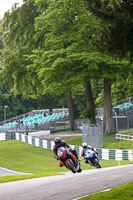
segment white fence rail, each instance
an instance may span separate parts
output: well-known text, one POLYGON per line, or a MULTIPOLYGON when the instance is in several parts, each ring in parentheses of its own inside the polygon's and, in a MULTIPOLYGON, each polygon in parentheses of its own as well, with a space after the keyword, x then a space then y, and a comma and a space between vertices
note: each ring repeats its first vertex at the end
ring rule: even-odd
POLYGON ((130 140, 131 141, 133 142, 133 135, 120 134, 116 134, 116 138, 115 136, 116 141, 120 141, 118 140, 122 141, 120 140, 128 141, 128 144, 130 140))

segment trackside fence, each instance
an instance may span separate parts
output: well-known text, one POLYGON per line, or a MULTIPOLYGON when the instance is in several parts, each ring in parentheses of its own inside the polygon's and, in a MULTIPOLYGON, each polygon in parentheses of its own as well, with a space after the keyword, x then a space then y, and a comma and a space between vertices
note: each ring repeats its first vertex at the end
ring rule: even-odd
POLYGON ((86 143, 96 148, 103 148, 103 130, 102 126, 98 125, 99 124, 95 125, 91 125, 90 127, 90 125, 86 123, 87 124, 83 124, 83 130, 82 143, 84 142, 88 142, 86 143))
POLYGON ((128 141, 129 144, 130 140, 133 144, 133 135, 121 134, 116 134, 116 138, 115 136, 116 141, 122 141, 120 140, 128 141))
MULTIPOLYGON (((23 134, 19 133, 1 133, 0 136, 0 141, 9 140, 16 140, 21 141, 34 146, 46 149, 53 150, 54 142, 52 141, 45 140, 38 138, 23 134)), ((97 151, 100 158, 100 159, 107 160, 116 160, 120 161, 125 160, 133 161, 133 150, 129 150, 115 149, 109 149, 99 148, 95 148, 96 152, 97 151)), ((81 154, 82 147, 80 146, 70 145, 77 151, 78 155, 82 155, 81 154)))

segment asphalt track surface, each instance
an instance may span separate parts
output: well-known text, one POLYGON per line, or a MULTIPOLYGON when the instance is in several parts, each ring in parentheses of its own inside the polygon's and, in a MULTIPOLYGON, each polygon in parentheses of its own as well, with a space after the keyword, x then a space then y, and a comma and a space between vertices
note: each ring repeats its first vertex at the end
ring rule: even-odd
POLYGON ((130 182, 133 182, 133 165, 124 165, 126 166, 121 166, 99 169, 85 170, 78 174, 74 174, 71 172, 66 172, 65 175, 59 175, 48 177, 24 180, 20 181, 5 183, 1 183, 0 186, 0 199, 3 200, 71 200, 94 193, 109 189, 113 187, 119 186, 130 182))
POLYGON ((19 175, 24 175, 28 174, 27 175, 31 173, 26 173, 20 172, 15 171, 4 168, 0 167, 0 177, 5 176, 19 175))

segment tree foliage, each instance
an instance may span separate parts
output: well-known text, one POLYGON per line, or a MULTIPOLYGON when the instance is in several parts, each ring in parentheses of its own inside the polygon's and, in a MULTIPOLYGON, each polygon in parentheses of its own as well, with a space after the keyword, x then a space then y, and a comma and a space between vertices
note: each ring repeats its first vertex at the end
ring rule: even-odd
POLYGON ((133 30, 133 14, 132 9, 133 11, 133 5, 132 0, 127 0, 123 1, 115 0, 107 1, 109 0, 94 0, 90 1, 88 0, 84 0, 86 3, 87 7, 93 14, 97 16, 102 25, 102 29, 99 32, 100 38, 97 42, 97 46, 98 46, 100 50, 108 52, 112 54, 112 55, 116 54, 118 58, 128 57, 132 57, 133 47, 133 36, 132 38, 133 30))
MULTIPOLYGON (((69 100, 73 103, 73 99, 79 94, 86 93, 87 105, 87 109, 90 108, 89 113, 95 114, 92 98, 92 90, 91 86, 103 80, 105 85, 106 97, 110 97, 109 110, 107 102, 105 110, 110 112, 109 116, 111 116, 111 84, 117 82, 122 77, 128 80, 128 72, 133 73, 126 59, 121 61, 117 58, 126 58, 130 55, 131 57, 132 47, 130 41, 132 44, 132 38, 128 43, 127 39, 131 30, 128 26, 128 16, 130 24, 132 15, 128 6, 127 1, 124 3, 117 0, 103 0, 89 1, 86 0, 88 9, 87 11, 82 0, 25 0, 23 5, 20 7, 14 6, 11 13, 7 12, 4 17, 3 23, 4 41, 4 50, 2 50, 2 62, 1 79, 8 89, 10 89, 11 94, 20 94, 26 97, 31 97, 38 98, 41 96, 49 94, 52 95, 57 95, 66 94, 69 100), (125 20, 122 20, 126 13, 129 13, 125 20), (110 56, 105 53, 107 53, 114 56, 110 56), (109 90, 110 94, 106 94, 109 90)), ((94 94, 97 95, 98 87, 94 94)))
POLYGON ((30 77, 27 72, 26 67, 29 64, 26 58, 32 51, 37 45, 33 38, 34 34, 34 20, 35 18, 38 14, 37 8, 34 3, 35 3, 34 0, 28 0, 30 1, 25 1, 25 2, 22 6, 18 8, 14 7, 11 13, 7 12, 4 17, 3 21, 4 43, 5 47, 2 53, 2 71, 1 75, 3 76, 3 80, 6 84, 10 84, 11 89, 11 93, 16 94, 14 95, 21 94, 24 96, 26 96, 28 92, 29 96, 33 94, 33 90, 36 94, 37 92, 38 79, 36 74, 34 71, 34 81, 33 79, 29 79, 30 77))

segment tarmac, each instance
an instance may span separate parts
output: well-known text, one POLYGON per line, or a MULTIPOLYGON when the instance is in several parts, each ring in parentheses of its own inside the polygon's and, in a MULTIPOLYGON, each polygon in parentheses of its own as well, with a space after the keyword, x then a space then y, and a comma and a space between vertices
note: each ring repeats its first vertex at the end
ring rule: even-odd
POLYGON ((14 175, 12 176, 17 175, 31 175, 31 173, 27 173, 19 172, 8 169, 1 167, 0 168, 0 177, 5 176, 10 176, 14 175))
POLYGON ((55 137, 60 137, 62 139, 70 138, 82 136, 82 133, 80 132, 78 133, 70 133, 56 134, 51 134, 39 136, 39 138, 46 140, 52 140, 50 141, 54 140, 55 137))

